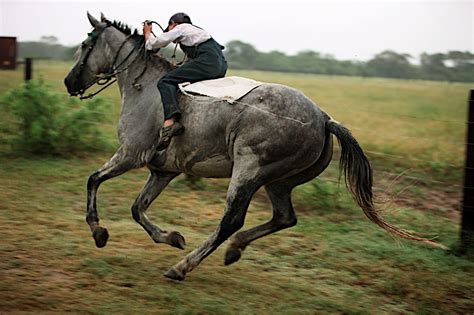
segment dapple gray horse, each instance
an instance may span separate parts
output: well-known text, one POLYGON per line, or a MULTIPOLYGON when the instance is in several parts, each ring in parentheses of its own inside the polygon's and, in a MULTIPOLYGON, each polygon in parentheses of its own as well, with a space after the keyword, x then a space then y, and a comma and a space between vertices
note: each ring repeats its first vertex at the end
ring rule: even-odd
POLYGON ((440 246, 433 241, 419 237, 388 223, 381 218, 374 208, 372 190, 372 169, 360 146, 348 130, 325 113, 308 98, 297 90, 279 84, 263 84, 232 105, 222 100, 201 96, 192 97, 184 95, 179 96, 185 133, 173 139, 168 149, 156 153, 163 116, 160 95, 156 86, 157 80, 173 68, 170 63, 156 55, 145 55, 143 49, 143 37, 120 23, 108 21, 102 14, 101 22, 88 14, 89 20, 94 29, 80 47, 80 56, 65 80, 70 95, 81 95, 100 78, 117 76, 122 100, 122 109, 118 130, 121 146, 111 159, 89 177, 87 188, 87 220, 98 248, 105 246, 108 238, 108 231, 100 226, 96 205, 97 189, 102 182, 136 168, 149 167, 150 173, 147 182, 132 207, 133 218, 141 225, 154 241, 183 249, 185 242, 181 234, 174 231, 168 232, 150 222, 145 213, 148 207, 173 178, 182 173, 203 177, 231 178, 227 194, 225 212, 217 229, 205 242, 165 273, 168 278, 181 280, 220 245, 242 227, 251 198, 260 187, 264 186, 273 207, 273 217, 268 222, 236 234, 228 246, 225 256, 225 265, 238 261, 247 245, 258 238, 295 225, 297 221, 291 200, 291 191, 297 186, 313 179, 326 169, 331 160, 333 149, 332 135, 336 135, 341 147, 340 166, 346 176, 346 183, 356 201, 369 219, 393 234, 406 238, 440 246))

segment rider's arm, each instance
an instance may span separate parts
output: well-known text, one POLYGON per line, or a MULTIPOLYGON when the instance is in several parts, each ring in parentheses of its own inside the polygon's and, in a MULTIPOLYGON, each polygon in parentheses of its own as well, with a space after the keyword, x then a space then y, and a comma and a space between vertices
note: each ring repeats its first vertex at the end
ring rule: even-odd
POLYGON ((177 26, 172 30, 161 34, 156 37, 148 36, 145 35, 146 41, 145 46, 147 50, 151 50, 159 48, 165 47, 170 43, 181 37, 183 34, 183 30, 182 28, 177 26))

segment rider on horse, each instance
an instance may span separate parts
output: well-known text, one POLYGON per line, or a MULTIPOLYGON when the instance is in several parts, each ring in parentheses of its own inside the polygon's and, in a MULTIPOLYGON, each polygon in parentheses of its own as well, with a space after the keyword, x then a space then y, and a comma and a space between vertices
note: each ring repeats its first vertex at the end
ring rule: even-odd
POLYGON ((178 104, 177 96, 178 84, 185 82, 193 82, 224 77, 227 70, 227 63, 222 51, 225 48, 219 44, 204 30, 192 24, 190 17, 184 13, 176 13, 170 19, 167 27, 162 34, 155 37, 149 36, 152 32, 151 24, 144 23, 143 32, 146 42, 146 49, 151 50, 161 48, 166 46, 172 42, 179 43, 181 48, 186 55, 189 61, 168 73, 159 80, 157 85, 160 92, 164 110, 164 124, 161 134, 161 141, 156 150, 162 150, 168 147, 172 137, 180 134, 184 131, 184 127, 178 121, 181 114, 178 104))

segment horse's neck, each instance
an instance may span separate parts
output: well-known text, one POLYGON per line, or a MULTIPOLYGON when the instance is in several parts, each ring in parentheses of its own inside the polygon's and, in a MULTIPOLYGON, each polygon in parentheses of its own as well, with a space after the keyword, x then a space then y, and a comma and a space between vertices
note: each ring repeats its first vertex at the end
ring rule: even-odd
MULTIPOLYGON (((120 142, 130 150, 140 152, 150 149, 159 137, 159 132, 163 123, 163 108, 160 99, 160 95, 156 85, 158 80, 171 69, 169 64, 158 57, 144 55, 143 50, 137 49, 128 58, 116 71, 120 71, 125 68, 127 68, 117 75, 117 80, 121 94, 122 102, 122 107, 118 131, 120 142)), ((120 50, 121 43, 125 40, 125 35, 122 40, 121 38, 115 40, 116 45, 109 47, 111 55, 118 54, 115 66, 119 65, 129 54, 135 47, 136 43, 133 39, 129 39, 120 50)))
MULTIPOLYGON (((157 56, 151 56, 151 51, 144 52, 143 49, 138 48, 129 56, 127 61, 116 70, 121 72, 117 76, 117 80, 120 90, 124 106, 128 105, 126 97, 132 95, 134 97, 138 96, 134 93, 129 93, 132 89, 140 93, 138 94, 146 94, 146 90, 152 85, 154 90, 156 87, 156 82, 170 70, 166 61, 157 56), (125 69, 124 72, 120 70, 125 69)), ((131 50, 135 48, 135 43, 132 41, 126 43, 123 49, 123 53, 119 51, 119 56, 116 62, 116 66, 120 64, 122 60, 128 56, 131 50)))
MULTIPOLYGON (((136 79, 139 75, 139 71, 144 69, 146 66, 146 61, 143 56, 143 52, 140 47, 136 47, 136 43, 130 39, 121 47, 115 47, 114 54, 118 57, 112 61, 113 65, 112 64, 113 70, 119 72, 117 76, 117 80, 120 90, 123 99, 125 91, 132 84, 134 79, 133 77, 134 75, 136 79)), ((126 40, 125 38, 122 40, 126 40)))

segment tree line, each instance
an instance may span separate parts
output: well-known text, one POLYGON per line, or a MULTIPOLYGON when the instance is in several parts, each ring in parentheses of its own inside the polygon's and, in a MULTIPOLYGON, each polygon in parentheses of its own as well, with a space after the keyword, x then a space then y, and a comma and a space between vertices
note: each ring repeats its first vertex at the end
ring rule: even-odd
POLYGON ((294 55, 288 55, 279 51, 261 52, 254 48, 251 44, 240 41, 231 41, 226 46, 226 55, 230 68, 239 69, 249 69, 273 71, 306 73, 371 77, 381 77, 411 79, 437 80, 448 81, 474 82, 474 54, 469 52, 453 51, 432 54, 424 53, 420 55, 420 65, 410 63, 411 55, 388 50, 381 52, 368 61, 337 60, 330 55, 324 55, 310 50, 302 51, 294 55))
MULTIPOLYGON (((353 76, 432 80, 458 82, 474 82, 474 54, 470 52, 454 51, 433 54, 423 53, 419 56, 419 65, 409 62, 414 56, 389 50, 378 53, 371 59, 367 61, 337 60, 333 56, 309 50, 301 51, 294 55, 288 55, 280 51, 260 52, 250 44, 237 39, 226 44, 225 54, 231 69, 241 69, 271 71, 353 76)), ((68 47, 60 45, 54 36, 43 36, 39 42, 19 42, 19 58, 31 57, 32 58, 72 60, 78 46, 68 47)), ((172 47, 166 47, 164 55, 171 56, 172 47)))

